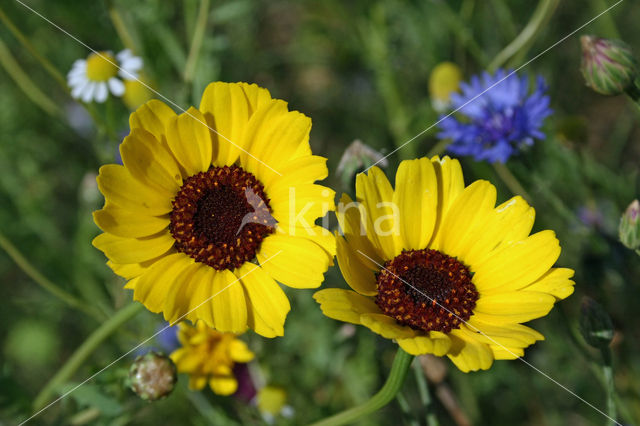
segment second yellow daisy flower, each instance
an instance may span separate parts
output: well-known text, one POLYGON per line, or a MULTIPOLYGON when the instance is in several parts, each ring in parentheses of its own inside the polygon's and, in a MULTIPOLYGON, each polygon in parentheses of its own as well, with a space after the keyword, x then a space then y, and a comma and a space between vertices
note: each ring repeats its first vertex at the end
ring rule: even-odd
POLYGON ((521 323, 546 315, 557 301, 573 293, 572 269, 552 268, 560 253, 560 247, 553 231, 548 230, 529 235, 534 222, 534 211, 519 195, 496 207, 496 188, 487 181, 478 180, 465 188, 461 167, 456 159, 433 157, 401 162, 397 172, 395 191, 380 169, 373 167, 368 174, 359 174, 356 183, 357 204, 344 194, 337 212, 344 238, 338 238, 337 251, 338 264, 345 279, 353 290, 324 289, 314 295, 326 316, 336 319, 365 326, 386 338, 395 339, 403 350, 414 355, 429 353, 450 358, 461 371, 489 369, 495 359, 514 359, 524 354, 524 348, 543 338, 541 334, 521 323))

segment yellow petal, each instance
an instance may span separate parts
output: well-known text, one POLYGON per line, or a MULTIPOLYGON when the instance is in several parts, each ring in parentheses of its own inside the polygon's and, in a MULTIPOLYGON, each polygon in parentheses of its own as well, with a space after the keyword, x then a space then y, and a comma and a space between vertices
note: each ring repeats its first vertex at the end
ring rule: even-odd
POLYGON ((134 238, 145 237, 159 232, 167 228, 170 222, 169 217, 166 215, 159 217, 132 212, 107 202, 103 209, 93 212, 93 217, 95 222, 101 230, 121 237, 134 238))
POLYGON ((400 238, 399 213, 397 206, 393 202, 393 190, 388 180, 382 171, 376 167, 372 167, 367 174, 361 173, 356 176, 356 190, 357 200, 363 204, 366 215, 365 225, 368 237, 381 257, 386 260, 390 260, 400 253, 402 249, 402 242, 400 238))
POLYGON ((126 137, 120 147, 121 156, 124 164, 134 178, 146 185, 151 186, 168 197, 173 198, 182 184, 182 175, 174 157, 152 134, 142 129, 132 129, 131 133, 126 137))
POLYGON ((126 238, 120 237, 107 233, 99 234, 91 243, 100 250, 110 259, 117 263, 139 263, 159 256, 167 252, 172 248, 175 241, 167 228, 159 233, 147 237, 137 238, 126 238))
POLYGON ((438 356, 443 356, 448 352, 451 345, 451 340, 446 334, 439 332, 431 331, 428 336, 422 335, 418 335, 410 338, 402 339, 397 339, 398 343, 403 350, 408 353, 417 356, 429 353, 438 356))
POLYGON ((418 250, 426 248, 432 236, 437 216, 438 184, 432 163, 427 157, 419 159, 402 161, 397 171, 393 201, 398 206, 400 213, 400 229, 404 249, 411 249, 418 250))
POLYGON ((573 293, 575 283, 570 279, 574 274, 573 270, 566 268, 551 268, 549 271, 533 283, 525 288, 526 291, 532 291, 551 294, 558 299, 564 299, 573 293))
POLYGON ((438 242, 434 247, 450 256, 456 257, 467 251, 483 232, 488 218, 494 208, 496 200, 496 189, 489 181, 479 180, 468 186, 457 198, 452 204, 443 220, 438 242))
POLYGON ((209 380, 209 385, 212 391, 217 394, 225 396, 227 395, 231 395, 236 392, 238 385, 237 380, 232 376, 215 376, 209 380))
POLYGON ((204 264, 195 272, 191 279, 191 284, 188 290, 191 294, 189 300, 189 308, 185 317, 194 323, 201 319, 199 323, 211 328, 215 327, 212 305, 211 301, 214 294, 213 289, 213 281, 216 270, 204 264))
POLYGON ((190 376, 189 379, 189 389, 194 390, 200 390, 204 388, 204 387, 207 383, 207 377, 205 376, 190 376))
POLYGON ((290 309, 290 305, 286 295, 280 287, 261 267, 246 261, 246 263, 234 271, 236 275, 242 282, 248 300, 249 310, 248 324, 257 333, 265 337, 283 336, 284 332, 284 324, 286 316, 290 309))
POLYGON ((535 330, 520 324, 509 324, 497 325, 481 321, 474 316, 472 316, 465 325, 467 329, 474 333, 477 340, 492 345, 514 347, 526 347, 534 343, 539 340, 544 340, 544 336, 535 330))
POLYGON ((249 111, 250 115, 254 113, 258 109, 272 101, 271 95, 267 89, 262 88, 255 84, 250 84, 243 82, 238 83, 242 88, 250 106, 249 111))
POLYGON ((265 186, 269 186, 271 181, 284 175, 280 169, 288 163, 298 157, 298 150, 301 145, 308 147, 308 142, 311 125, 311 120, 303 114, 296 111, 288 111, 285 101, 276 100, 257 110, 248 122, 242 145, 247 147, 247 151, 241 153, 240 158, 241 165, 248 171, 254 174, 265 186))
POLYGON ((193 262, 191 258, 181 253, 176 253, 165 257, 158 261, 141 276, 134 290, 134 300, 139 301, 145 305, 149 310, 155 313, 161 312, 164 307, 166 298, 174 281, 179 274, 193 262))
POLYGON ((167 143, 173 154, 184 168, 188 176, 194 175, 200 172, 207 171, 212 163, 212 143, 208 126, 204 117, 201 112, 191 106, 188 111, 174 118, 169 122, 167 130, 167 143))
POLYGON ((288 187, 295 186, 299 184, 305 184, 312 183, 318 180, 322 180, 328 176, 328 170, 326 164, 327 158, 318 156, 304 156, 293 160, 285 164, 278 170, 282 175, 274 178, 267 188, 267 192, 273 187, 288 187))
POLYGON ((231 358, 234 362, 247 363, 254 359, 255 355, 248 347, 246 343, 239 339, 235 339, 229 343, 229 354, 231 358))
POLYGON ((487 344, 477 341, 473 333, 460 329, 450 331, 449 337, 458 341, 452 344, 460 349, 453 353, 449 353, 448 356, 461 371, 465 372, 489 369, 493 363, 493 353, 487 344))
POLYGON ((264 239, 256 256, 264 271, 281 283, 294 288, 315 288, 320 286, 324 279, 324 274, 327 270, 331 259, 324 249, 309 239, 294 236, 273 234, 264 239))
POLYGON ((398 324, 396 320, 386 315, 379 313, 365 313, 360 315, 360 323, 385 338, 390 339, 397 339, 410 338, 416 335, 414 330, 409 327, 398 324))
POLYGON ((169 289, 164 305, 163 312, 165 320, 172 324, 182 319, 188 312, 193 285, 194 286, 199 284, 193 279, 199 269, 205 267, 203 264, 194 262, 190 264, 178 274, 169 289))
POLYGON ((466 265, 476 265, 493 255, 493 251, 499 249, 504 245, 512 242, 525 239, 529 234, 533 225, 535 215, 535 211, 521 196, 516 196, 506 202, 495 208, 487 218, 487 222, 484 226, 485 230, 479 235, 475 242, 470 244, 468 250, 461 254, 460 257, 466 265))
POLYGON ((548 230, 536 233, 521 241, 513 242, 506 245, 480 264, 475 266, 473 281, 481 294, 492 294, 499 292, 518 290, 530 284, 539 278, 553 266, 559 256, 561 249, 553 231, 548 230))
POLYGON ((365 266, 365 262, 370 261, 361 253, 355 252, 343 237, 337 237, 337 258, 340 270, 345 280, 353 290, 361 294, 368 296, 375 296, 377 293, 377 284, 375 272, 365 266))
POLYGON ((367 236, 366 225, 362 218, 367 216, 362 204, 353 201, 347 194, 343 194, 336 209, 336 216, 341 230, 349 245, 354 251, 362 256, 361 260, 363 264, 373 271, 378 271, 384 262, 367 236))
POLYGON ((222 332, 229 332, 238 334, 247 330, 247 305, 242 285, 232 272, 228 270, 223 270, 215 272, 212 289, 213 293, 211 301, 212 305, 214 320, 216 329, 222 332))
POLYGON ((464 182, 462 170, 458 160, 452 159, 446 156, 441 159, 436 156, 431 158, 438 183, 438 209, 435 229, 432 241, 436 242, 438 238, 439 230, 442 229, 442 221, 447 214, 450 206, 464 189, 464 182))
POLYGON ((379 308, 372 299, 361 295, 353 291, 334 288, 319 290, 313 296, 315 300, 319 303, 322 311, 326 316, 340 321, 349 322, 355 324, 360 324, 360 315, 367 313, 380 313, 379 308))
POLYGON ((161 141, 166 132, 167 125, 172 118, 176 116, 175 112, 170 107, 158 100, 151 100, 144 104, 131 114, 129 121, 131 129, 141 128, 149 132, 155 136, 155 138, 161 141))
MULTIPOLYGON (((525 291, 511 291, 486 296, 481 294, 474 309, 474 314, 487 314, 494 317, 498 317, 505 322, 514 323, 520 323, 544 316, 551 310, 555 301, 554 297, 548 294, 544 293, 525 291)), ((479 316, 478 319, 491 323, 496 322, 479 316)))
POLYGON ((136 277, 140 275, 147 269, 138 263, 126 264, 118 264, 113 262, 110 260, 106 263, 112 270, 116 274, 128 280, 136 277))
POLYGON ((130 173, 124 166, 109 164, 101 167, 97 179, 99 189, 105 197, 105 199, 109 202, 133 212, 139 212, 151 216, 159 216, 172 211, 171 198, 143 184, 132 177, 130 173))
POLYGON ((494 360, 511 360, 519 358, 524 356, 524 348, 511 348, 504 346, 500 346, 490 345, 490 348, 493 353, 494 360))
MULTIPOLYGON (((253 111, 250 101, 247 97, 242 85, 234 83, 215 82, 208 85, 203 94, 199 108, 202 112, 211 130, 211 140, 216 148, 212 160, 218 166, 231 165, 235 163, 240 153, 245 149, 242 136, 253 111)), ((256 98, 260 97, 256 92, 256 98)))
POLYGON ((272 188, 267 194, 271 200, 270 205, 272 209, 272 214, 282 229, 290 235, 294 234, 296 228, 310 229, 314 224, 317 218, 323 216, 329 211, 335 209, 334 199, 335 195, 334 191, 324 186, 312 184, 301 184, 293 187, 282 187, 272 188))

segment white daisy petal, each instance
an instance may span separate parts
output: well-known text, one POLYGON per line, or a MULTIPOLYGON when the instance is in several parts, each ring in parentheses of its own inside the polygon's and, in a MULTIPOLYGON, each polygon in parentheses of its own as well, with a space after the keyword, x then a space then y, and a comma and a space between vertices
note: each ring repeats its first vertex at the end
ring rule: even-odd
POLYGON ((88 79, 84 78, 83 80, 79 81, 75 84, 74 84, 72 88, 71 95, 74 99, 78 99, 82 97, 82 95, 89 84, 90 83, 88 79))
POLYGON ((113 77, 112 78, 108 80, 109 89, 114 96, 121 96, 123 95, 125 91, 125 87, 122 81, 117 78, 113 77))
POLYGON ((136 56, 125 59, 127 60, 122 61, 122 68, 129 71, 137 71, 142 68, 143 64, 143 60, 139 57, 134 57, 136 56))
POLYGON ((96 89, 97 84, 94 82, 90 81, 88 85, 84 88, 82 95, 82 101, 86 103, 91 102, 93 98, 94 93, 96 89))
POLYGON ((74 87, 88 80, 85 74, 75 74, 77 75, 69 76, 68 81, 68 85, 72 87, 74 87))
POLYGON ((123 69, 121 69, 118 73, 118 75, 122 78, 126 80, 137 80, 138 78, 138 73, 134 71, 123 69))
POLYGON ((108 93, 107 83, 105 82, 99 82, 96 87, 95 94, 95 98, 96 102, 101 103, 102 103, 107 99, 108 93))
POLYGON ((133 56, 133 55, 130 49, 124 49, 117 54, 116 57, 118 60, 118 61, 122 62, 128 58, 133 56))

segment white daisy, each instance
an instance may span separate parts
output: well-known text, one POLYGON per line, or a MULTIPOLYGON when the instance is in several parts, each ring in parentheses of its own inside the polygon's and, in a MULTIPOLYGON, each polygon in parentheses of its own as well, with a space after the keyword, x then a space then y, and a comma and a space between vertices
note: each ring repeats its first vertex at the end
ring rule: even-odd
POLYGON ((80 59, 75 61, 67 76, 68 84, 71 89, 71 97, 87 102, 95 101, 101 103, 107 99, 109 92, 118 97, 124 95, 125 87, 122 80, 134 80, 138 78, 138 73, 144 64, 141 58, 133 55, 130 50, 126 49, 114 56, 112 52, 107 51, 91 53, 87 59, 80 59))

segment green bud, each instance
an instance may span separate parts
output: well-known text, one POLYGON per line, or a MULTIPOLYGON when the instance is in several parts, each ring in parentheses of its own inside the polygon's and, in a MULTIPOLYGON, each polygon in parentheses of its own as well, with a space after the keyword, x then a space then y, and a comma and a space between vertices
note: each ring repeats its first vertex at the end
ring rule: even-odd
POLYGON ((582 301, 580 323, 580 330, 584 338, 588 344, 596 348, 602 348, 607 347, 613 338, 614 332, 612 321, 607 313, 601 305, 591 298, 585 296, 582 301))
POLYGON ((619 237, 621 242, 627 247, 631 249, 636 250, 640 248, 640 202, 636 199, 628 206, 624 214, 622 215, 619 226, 619 237))
POLYGON ((341 178, 345 186, 351 187, 351 181, 357 173, 375 164, 380 167, 387 167, 388 162, 385 156, 362 142, 356 139, 349 145, 343 154, 336 170, 336 172, 341 178))
POLYGON ((624 42, 617 40, 611 40, 586 35, 581 37, 582 53, 582 59, 581 70, 587 85, 597 92, 604 95, 616 95, 628 92, 636 92, 634 81, 639 73, 638 64, 632 53, 631 48, 624 42))
POLYGON ((142 356, 138 356, 129 369, 129 387, 141 398, 148 401, 154 401, 168 396, 172 391, 177 381, 177 374, 176 367, 172 360, 164 354, 152 351, 142 356))

